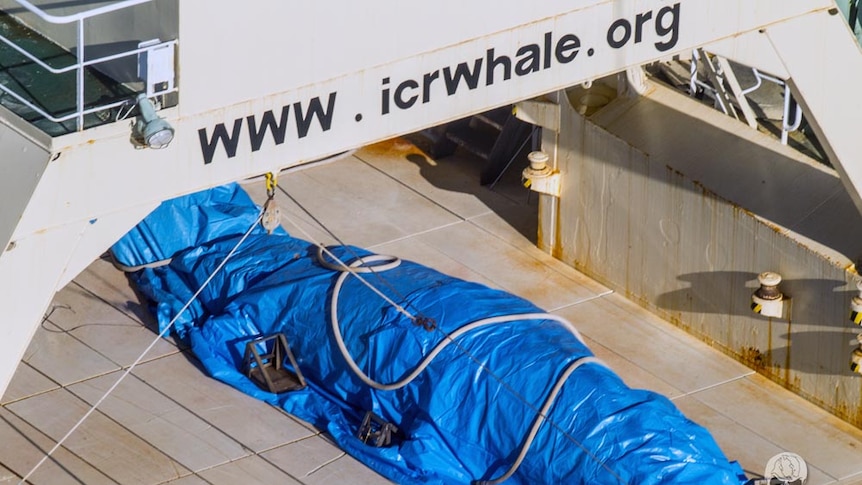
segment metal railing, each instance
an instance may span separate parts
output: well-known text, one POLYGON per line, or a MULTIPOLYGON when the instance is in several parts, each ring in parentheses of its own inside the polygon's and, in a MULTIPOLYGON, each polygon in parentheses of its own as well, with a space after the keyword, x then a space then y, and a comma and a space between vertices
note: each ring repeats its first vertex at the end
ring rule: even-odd
POLYGON ((782 120, 782 129, 781 140, 782 144, 787 145, 788 141, 788 134, 799 129, 801 125, 803 116, 802 107, 798 105, 793 98, 789 85, 784 80, 762 73, 757 68, 752 68, 752 72, 756 80, 754 85, 742 91, 742 94, 745 95, 758 89, 762 85, 763 79, 783 87, 784 91, 784 100, 782 120))
MULTIPOLYGON (((747 95, 761 87, 764 80, 776 84, 784 88, 784 104, 782 117, 781 138, 781 143, 787 146, 789 134, 798 130, 801 126, 803 115, 802 107, 793 98, 790 87, 784 80, 765 74, 754 68, 750 68, 755 79, 755 85, 744 89, 739 92, 738 101, 740 105, 744 102, 747 95)), ((697 50, 693 50, 690 67, 690 74, 689 93, 693 97, 699 89, 711 94, 716 103, 716 107, 728 115, 733 114, 729 98, 722 85, 724 76, 732 76, 733 72, 723 73, 716 77, 717 85, 708 84, 698 78, 698 63, 703 56, 697 50)), ((714 69, 706 57, 704 63, 708 69, 714 69)))
MULTIPOLYGON (((89 114, 114 108, 129 103, 126 100, 85 108, 84 91, 84 72, 87 67, 146 52, 149 53, 167 46, 173 47, 178 41, 172 40, 90 60, 85 60, 85 40, 84 29, 86 20, 103 14, 120 10, 137 5, 151 2, 153 0, 126 0, 74 14, 62 16, 51 15, 26 0, 13 0, 18 4, 41 19, 52 24, 63 24, 76 23, 77 39, 75 56, 77 62, 62 68, 54 68, 0 34, 1 41, 25 57, 52 74, 61 74, 72 71, 76 71, 76 111, 70 114, 58 117, 53 116, 1 83, 0 89, 30 109, 52 122, 59 123, 76 118, 76 129, 81 132, 84 128, 84 116, 89 114)), ((176 91, 176 87, 159 93, 160 94, 176 91)))

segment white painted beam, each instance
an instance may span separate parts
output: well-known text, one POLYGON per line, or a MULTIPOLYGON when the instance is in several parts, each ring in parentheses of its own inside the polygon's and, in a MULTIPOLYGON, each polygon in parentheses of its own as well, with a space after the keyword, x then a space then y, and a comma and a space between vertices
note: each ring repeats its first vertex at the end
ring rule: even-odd
POLYGON ((155 207, 141 206, 124 211, 108 213, 98 220, 73 223, 49 229, 16 241, 13 248, 0 254, 0 358, 0 396, 4 393, 31 339, 56 292, 133 227, 155 207))
POLYGON ((836 7, 831 12, 821 11, 766 27, 765 33, 790 76, 788 82, 798 103, 803 107, 804 113, 824 148, 833 166, 840 175, 843 183, 858 209, 862 212, 862 155, 859 148, 859 128, 862 124, 862 98, 852 89, 862 78, 862 53, 843 16, 836 7))

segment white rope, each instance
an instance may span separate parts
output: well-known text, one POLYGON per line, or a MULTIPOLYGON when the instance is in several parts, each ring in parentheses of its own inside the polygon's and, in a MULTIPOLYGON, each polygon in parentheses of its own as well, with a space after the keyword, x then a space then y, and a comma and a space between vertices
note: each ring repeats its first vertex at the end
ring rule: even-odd
POLYGON ((168 324, 159 333, 152 342, 109 389, 89 409, 72 427, 21 480, 18 485, 23 485, 38 468, 56 452, 62 445, 107 398, 167 333, 173 326, 178 319, 191 305, 199 295, 231 258, 259 223, 263 215, 262 210, 256 220, 231 250, 168 324))
MULTIPOLYGON (((340 271, 349 273, 356 278, 363 284, 389 304, 399 312, 412 321, 416 321, 416 317, 403 307, 387 296, 369 282, 360 276, 357 268, 349 265, 332 253, 326 246, 321 243, 315 243, 318 247, 318 251, 324 253, 335 261, 337 265, 325 262, 322 257, 317 259, 326 267, 335 271, 340 271)), ((281 215, 293 226, 309 241, 315 241, 315 238, 312 236, 286 214, 281 215)), ((362 272, 369 273, 375 273, 373 265, 361 269, 362 272)), ((360 262, 363 259, 359 258, 360 262)))

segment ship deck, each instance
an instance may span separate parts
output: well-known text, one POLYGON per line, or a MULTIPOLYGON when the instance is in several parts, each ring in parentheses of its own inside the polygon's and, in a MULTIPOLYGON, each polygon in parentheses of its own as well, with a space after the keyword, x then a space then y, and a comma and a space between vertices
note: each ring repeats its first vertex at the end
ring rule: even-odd
MULTIPOLYGON (((768 458, 784 450, 800 454, 809 464, 809 485, 862 484, 862 432, 770 381, 534 247, 537 199, 517 183, 519 169, 507 171, 508 182, 491 189, 477 185, 479 165, 464 153, 434 162, 405 138, 365 148, 346 158, 280 176, 279 185, 305 206, 342 241, 419 262, 449 274, 507 290, 574 322, 591 348, 633 387, 650 389, 669 397, 689 418, 709 428, 729 458, 740 462, 751 477, 761 473, 768 458)), ((29 480, 34 483, 232 484, 236 483, 377 484, 388 482, 332 445, 325 433, 206 376, 193 356, 172 339, 161 340, 101 406, 29 480)), ((0 413, 0 483, 17 483, 74 424, 155 338, 153 321, 124 276, 105 259, 99 259, 57 294, 3 398, 0 413)), ((284 227, 296 237, 312 237, 328 244, 337 242, 282 193, 277 197, 288 219, 284 227)), ((263 180, 244 186, 259 203, 265 198, 263 180)))

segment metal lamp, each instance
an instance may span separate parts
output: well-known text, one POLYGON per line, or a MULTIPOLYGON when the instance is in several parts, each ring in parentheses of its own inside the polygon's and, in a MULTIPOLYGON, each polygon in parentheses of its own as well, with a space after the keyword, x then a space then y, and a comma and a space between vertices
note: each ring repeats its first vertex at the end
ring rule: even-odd
POLYGON ((135 144, 144 147, 156 149, 161 149, 167 147, 173 139, 174 135, 174 128, 166 121, 157 115, 154 107, 151 101, 147 98, 146 94, 142 93, 137 96, 136 102, 139 113, 137 117, 133 128, 132 139, 135 144))

